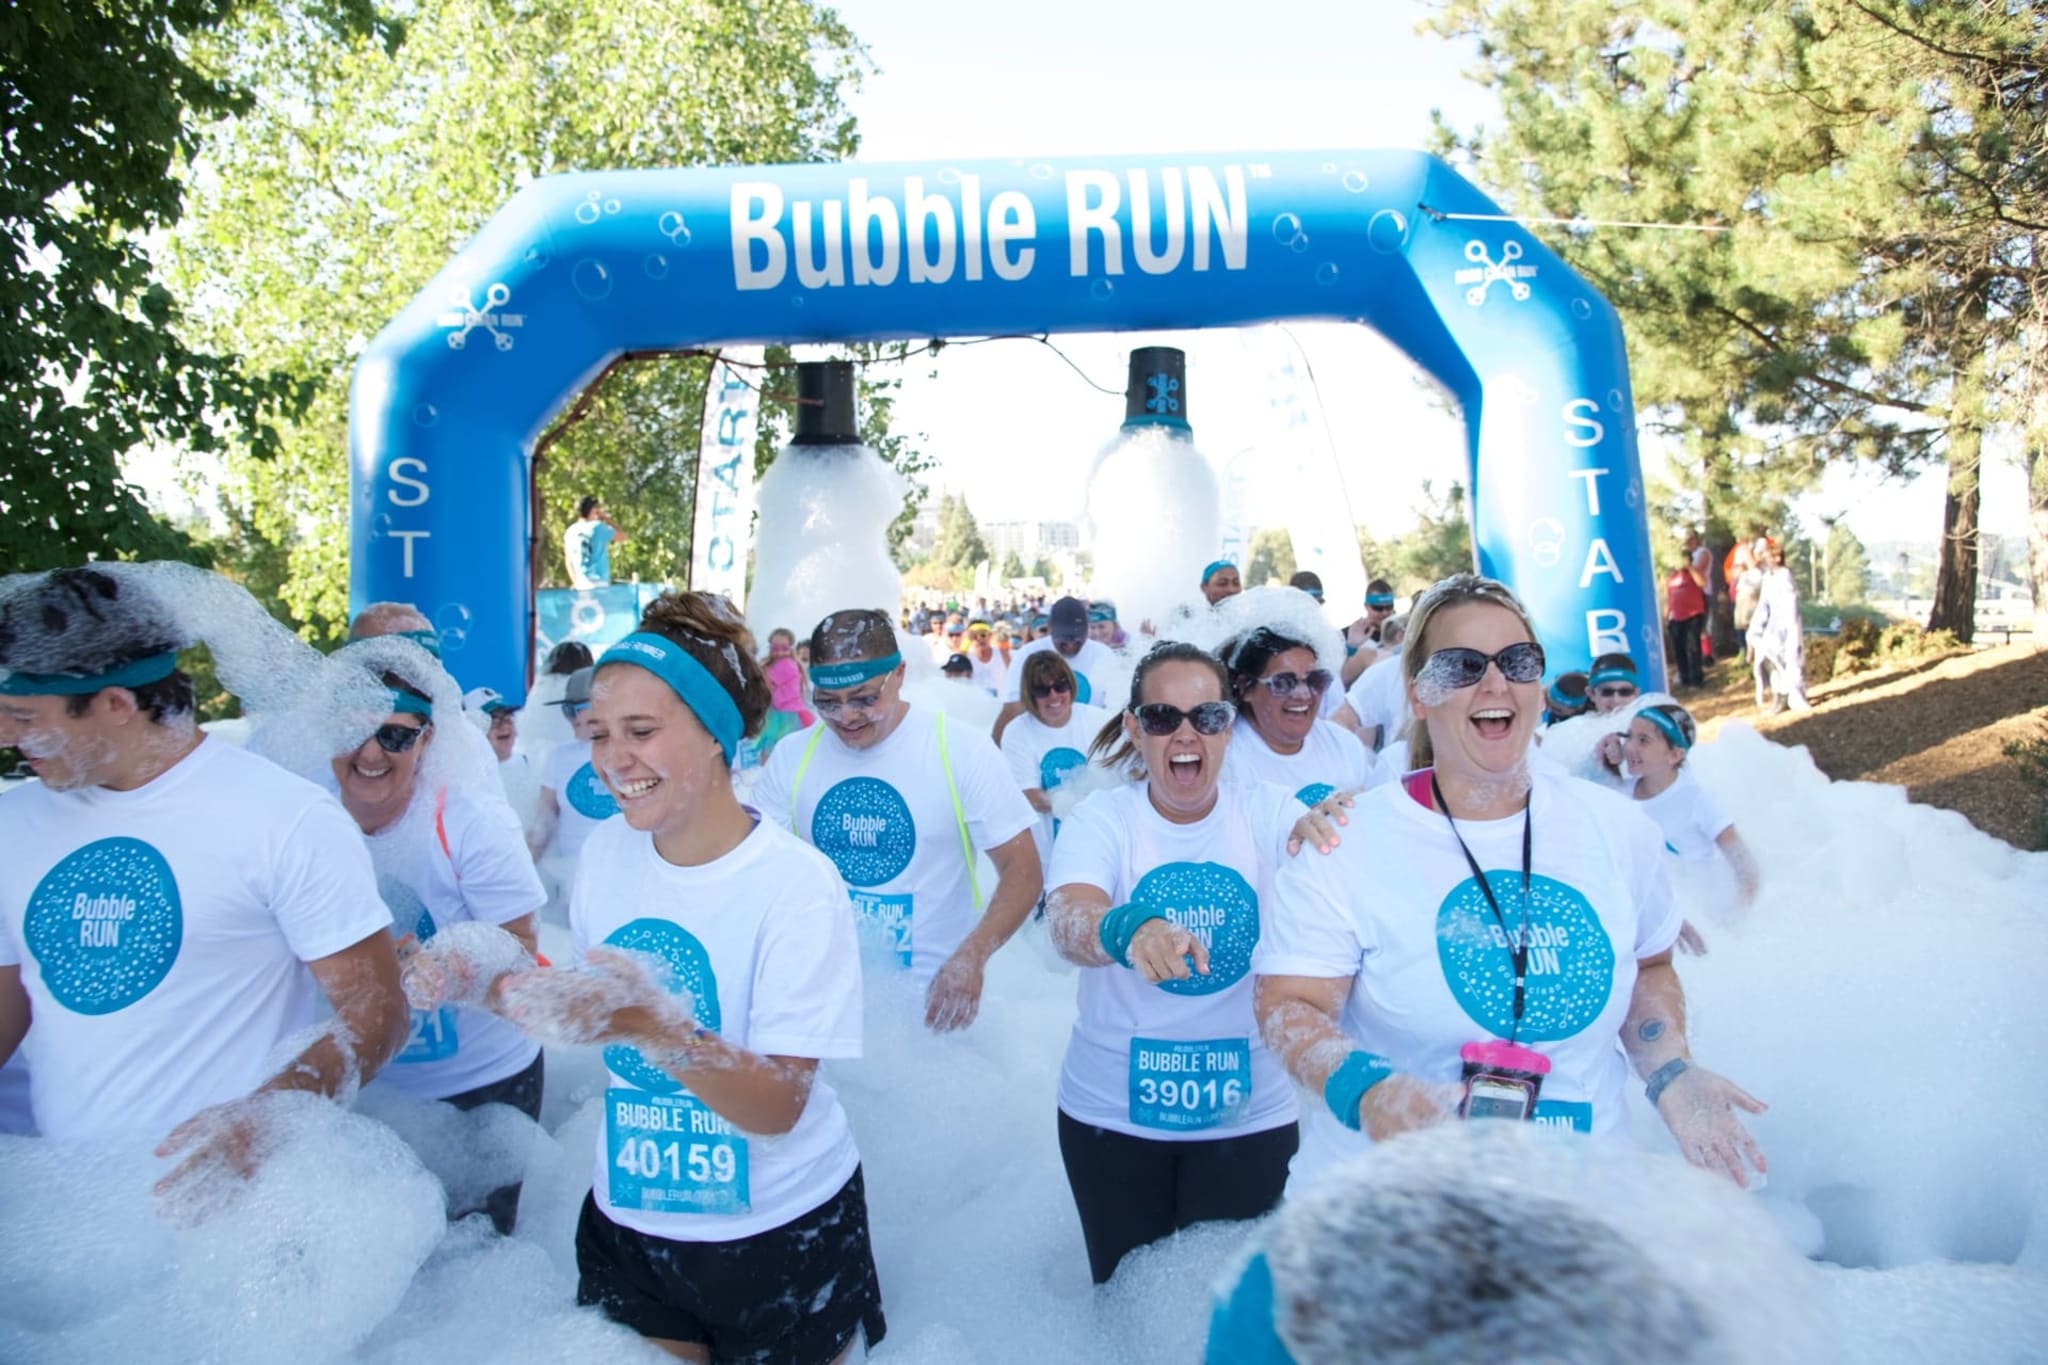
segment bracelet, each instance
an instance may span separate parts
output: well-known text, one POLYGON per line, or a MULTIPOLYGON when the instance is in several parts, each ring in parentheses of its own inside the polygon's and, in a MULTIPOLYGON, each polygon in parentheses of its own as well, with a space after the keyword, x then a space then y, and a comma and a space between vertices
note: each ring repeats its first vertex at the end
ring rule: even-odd
POLYGON ((1148 920, 1168 918, 1164 910, 1157 907, 1135 904, 1126 904, 1107 911, 1098 925, 1098 938, 1105 953, 1114 962, 1126 968, 1131 966, 1128 956, 1129 946, 1139 928, 1148 920))
POLYGON ((1393 1074, 1395 1069, 1386 1058, 1360 1050, 1353 1050, 1326 1081, 1323 1092, 1326 1103, 1338 1121, 1354 1131, 1361 1131, 1359 1108, 1364 1096, 1372 1087, 1393 1074))
POLYGON ((1690 1068, 1690 1062, 1684 1058, 1674 1058, 1661 1066, 1647 1078, 1645 1093, 1650 1103, 1655 1106, 1661 1095, 1671 1082, 1690 1068))

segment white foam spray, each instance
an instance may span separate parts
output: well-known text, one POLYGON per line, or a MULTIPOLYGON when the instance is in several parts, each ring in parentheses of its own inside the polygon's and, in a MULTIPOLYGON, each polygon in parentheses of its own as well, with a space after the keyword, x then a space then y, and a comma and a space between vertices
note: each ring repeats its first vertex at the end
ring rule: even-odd
POLYGON ((786 447, 763 475, 757 494, 759 521, 754 578, 745 615, 755 636, 764 641, 772 629, 787 628, 803 641, 827 613, 852 608, 872 608, 895 618, 902 598, 901 577, 889 555, 887 529, 904 508, 908 483, 865 445, 786 447))
POLYGON ((1217 557, 1221 536, 1220 494, 1211 464, 1188 439, 1157 425, 1124 431, 1098 454, 1088 476, 1084 533, 1093 559, 1091 594, 1113 600, 1128 630, 1150 621, 1165 635, 1177 608, 1190 604, 1205 606, 1199 592, 1201 569, 1217 557))

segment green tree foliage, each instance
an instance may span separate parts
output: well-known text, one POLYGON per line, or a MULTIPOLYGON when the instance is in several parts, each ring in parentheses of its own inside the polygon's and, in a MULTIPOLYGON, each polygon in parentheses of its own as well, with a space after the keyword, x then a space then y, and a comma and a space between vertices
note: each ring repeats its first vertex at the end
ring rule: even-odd
MULTIPOLYGON (((121 472, 120 459, 135 446, 155 443, 213 452, 239 440, 263 456, 276 445, 268 419, 297 411, 305 392, 292 376, 241 366, 233 348, 208 349, 187 340, 179 299, 155 275, 147 238, 178 222, 186 196, 174 170, 213 121, 246 115, 252 97, 227 74, 191 54, 209 34, 258 7, 235 0, 135 0, 119 5, 62 0, 17 0, 0 17, 0 104, 5 107, 6 155, 0 158, 0 219, 9 249, 0 253, 0 311, 10 322, 0 343, 0 569, 33 569, 76 563, 93 556, 191 557, 191 539, 153 516, 121 472)), ((325 51, 336 34, 373 46, 395 36, 362 0, 331 0, 307 11, 300 39, 309 51, 325 51)))
POLYGON ((1248 561, 1242 568, 1241 580, 1246 587, 1262 586, 1274 582, 1285 584, 1296 571, 1297 565, 1290 534, 1285 528, 1262 528, 1255 531, 1250 539, 1248 561))
POLYGON ((975 520, 964 498, 942 493, 939 506, 936 536, 928 562, 934 566, 962 573, 971 573, 975 565, 990 557, 975 520))
MULTIPOLYGON (((346 392, 352 364, 363 347, 472 233, 533 177, 571 170, 844 158, 858 143, 844 100, 867 67, 857 42, 832 11, 804 0, 725 4, 712 0, 423 0, 411 8, 402 48, 358 38, 341 50, 312 41, 310 11, 289 3, 253 12, 203 45, 205 57, 255 96, 242 115, 204 138, 188 188, 189 214, 173 239, 173 271, 210 343, 318 389, 299 418, 283 428, 275 461, 234 461, 223 491, 254 537, 285 554, 284 602, 314 635, 333 632, 346 614, 346 392)), ((622 366, 548 447, 538 478, 542 505, 535 524, 539 567, 557 574, 555 540, 581 492, 599 492, 629 535, 613 556, 619 574, 672 578, 687 558, 687 509, 707 370, 702 360, 622 366)))
POLYGON ((1626 324, 1635 390, 1648 425, 1676 437, 1685 452, 1678 499, 1704 514, 1711 542, 1721 547, 1836 460, 1866 460, 1900 472, 1944 458, 1950 492, 1935 622, 1968 631, 1968 579, 1974 579, 1977 469, 1986 430, 2019 417, 2012 374, 2032 309, 2033 235, 2048 223, 2048 163, 2041 155, 2048 104, 2040 6, 1889 0, 1441 0, 1434 28, 1480 41, 1480 79, 1501 95, 1504 127, 1444 140, 1518 213, 1707 226, 1724 232, 1545 229, 1561 253, 1619 306, 1626 324))
POLYGON ((1464 488, 1454 481, 1439 495, 1430 481, 1424 480, 1421 490, 1423 502, 1416 510, 1417 520, 1413 528, 1387 541, 1376 541, 1362 528, 1358 531, 1359 549, 1369 578, 1386 578, 1398 594, 1411 595, 1452 574, 1472 571, 1475 562, 1464 488))
POLYGON ((1005 580, 1021 579, 1027 576, 1027 569, 1019 553, 1012 549, 1004 556, 999 571, 1000 576, 1005 580))

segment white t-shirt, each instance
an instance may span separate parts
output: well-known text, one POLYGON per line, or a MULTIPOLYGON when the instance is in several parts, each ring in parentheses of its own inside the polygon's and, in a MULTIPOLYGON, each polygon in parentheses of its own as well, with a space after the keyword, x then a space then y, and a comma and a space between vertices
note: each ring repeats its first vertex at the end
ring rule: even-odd
MULTIPOLYGON (((1329 856, 1292 859, 1280 870, 1253 969, 1260 975, 1355 978, 1341 1022, 1356 1046, 1387 1058, 1397 1070, 1433 1082, 1458 1083, 1462 1045, 1510 1035, 1514 958, 1443 814, 1420 804, 1397 782, 1362 799, 1344 839, 1329 856)), ((1669 949, 1682 925, 1658 831, 1625 797, 1539 769, 1532 776, 1532 861, 1527 1006, 1518 1041, 1549 1056, 1553 1068, 1541 1087, 1537 1120, 1599 1134, 1623 1123, 1623 1088, 1629 1072, 1618 1039, 1631 1002, 1638 960, 1669 949)), ((1523 816, 1491 821, 1458 821, 1458 830, 1493 888, 1510 934, 1520 930, 1523 816)), ((1311 1104, 1294 1172, 1306 1179, 1370 1144, 1318 1103, 1311 1104)))
POLYGON ((1272 749, 1242 716, 1231 733, 1224 763, 1224 777, 1243 782, 1267 782, 1291 791, 1302 804, 1312 807, 1336 791, 1356 792, 1371 786, 1375 767, 1373 756, 1355 735, 1332 722, 1316 720, 1298 752, 1284 755, 1272 749))
MULTIPOLYGON (((939 752, 939 727, 944 724, 952 777, 974 850, 996 848, 1034 825, 1037 817, 1011 778, 1009 767, 987 735, 945 717, 935 708, 912 706, 889 736, 869 749, 851 750, 823 721, 776 744, 753 796, 762 813, 826 854, 838 869, 858 918, 888 934, 900 962, 925 979, 946 961, 978 922, 981 908, 974 903, 953 800, 939 752)), ((994 887, 981 887, 983 906, 994 887)))
MULTIPOLYGON (((1716 839, 1735 824, 1719 800, 1682 767, 1671 786, 1654 797, 1636 799, 1637 808, 1650 817, 1660 829, 1667 850, 1686 862, 1711 862, 1720 854, 1716 839)), ((1627 787, 1633 798, 1636 783, 1632 778, 1627 787)))
POLYGON ((1009 666, 1000 650, 993 650, 986 661, 979 658, 977 652, 971 648, 966 653, 973 666, 973 684, 993 695, 1000 695, 1007 681, 1009 666))
POLYGON ((303 964, 347 949, 390 925, 361 836, 339 804, 315 785, 228 743, 209 738, 168 771, 133 792, 96 788, 61 793, 35 783, 0 797, 0 965, 20 964, 33 1012, 25 1048, 37 1124, 45 1136, 71 1142, 159 1136, 207 1106, 244 1096, 275 1073, 277 1044, 318 1021, 323 992, 303 964))
POLYGON ((549 852, 571 859, 576 858, 595 829, 619 814, 618 804, 604 780, 591 763, 592 742, 573 739, 554 748, 543 767, 542 786, 555 793, 559 817, 549 852))
MULTIPOLYGON (((1020 792, 1038 788, 1049 795, 1088 763, 1087 751, 1112 713, 1096 706, 1075 704, 1070 709, 1068 723, 1059 729, 1048 727, 1027 710, 1014 718, 1004 731, 999 745, 1020 792)), ((1042 869, 1049 873, 1051 848, 1061 824, 1048 812, 1037 814, 1034 838, 1040 853, 1042 869)))
POLYGON ((1396 738, 1396 731, 1404 731, 1410 713, 1407 705, 1405 673, 1399 652, 1380 658, 1360 673, 1346 693, 1345 699, 1357 716, 1361 729, 1380 728, 1379 745, 1384 747, 1396 738))
POLYGON ((1167 820, 1153 808, 1142 781, 1092 794, 1073 810, 1055 850, 1051 884, 1096 886, 1116 906, 1135 902, 1159 905, 1173 921, 1207 940, 1210 973, 1154 987, 1133 969, 1115 965, 1080 969, 1078 1011, 1057 1090, 1059 1108, 1073 1120, 1153 1140, 1198 1141, 1264 1131, 1296 1121, 1296 1095, 1279 1061, 1266 1049, 1253 1016, 1251 967, 1274 869, 1287 860, 1286 841, 1304 810, 1282 787, 1223 782, 1216 805, 1204 819, 1184 826, 1167 820))
MULTIPOLYGON (((424 945, 441 929, 465 919, 498 926, 540 911, 548 897, 520 835, 507 830, 470 795, 450 790, 442 807, 430 793, 419 793, 405 815, 387 829, 366 837, 383 897, 392 912, 394 935, 412 934, 424 945)), ((451 1006, 432 1011, 412 1010, 408 1042, 370 1083, 422 1099, 446 1099, 513 1076, 533 1061, 539 1046, 510 1023, 479 1007, 451 1006)))
MULTIPOLYGON (((1064 658, 1077 677, 1076 702, 1116 707, 1118 700, 1104 695, 1102 684, 1115 670, 1115 651, 1097 641, 1085 638, 1077 655, 1064 658)), ((1012 652, 1009 671, 998 697, 1004 704, 1020 700, 1020 684, 1026 658, 1033 653, 1055 648, 1054 641, 1048 636, 1028 643, 1012 652)))
MULTIPOLYGON (((655 852, 652 836, 620 821, 601 826, 581 864, 571 900, 570 923, 579 953, 601 943, 665 958, 699 1025, 756 1054, 823 1060, 859 1058, 862 1048, 862 996, 857 939, 837 875, 828 860, 764 820, 733 851, 702 867, 676 867, 655 852)), ((778 1227, 815 1209, 838 1192, 859 1163, 846 1115, 822 1072, 815 1077, 803 1112, 789 1133, 769 1136, 744 1134, 630 1046, 604 1050, 609 1080, 595 1160, 593 1196, 612 1222, 656 1237, 684 1242, 729 1242, 778 1227)))

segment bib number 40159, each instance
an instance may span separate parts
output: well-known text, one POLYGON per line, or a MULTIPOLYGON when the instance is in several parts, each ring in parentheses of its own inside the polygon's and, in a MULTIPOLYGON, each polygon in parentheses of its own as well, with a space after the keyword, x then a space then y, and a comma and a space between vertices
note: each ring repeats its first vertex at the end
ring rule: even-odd
POLYGON ((655 1094, 617 1086, 607 1091, 606 1108, 609 1200, 613 1206, 647 1212, 725 1215, 748 1212, 750 1204, 747 1139, 690 1093, 655 1094))

